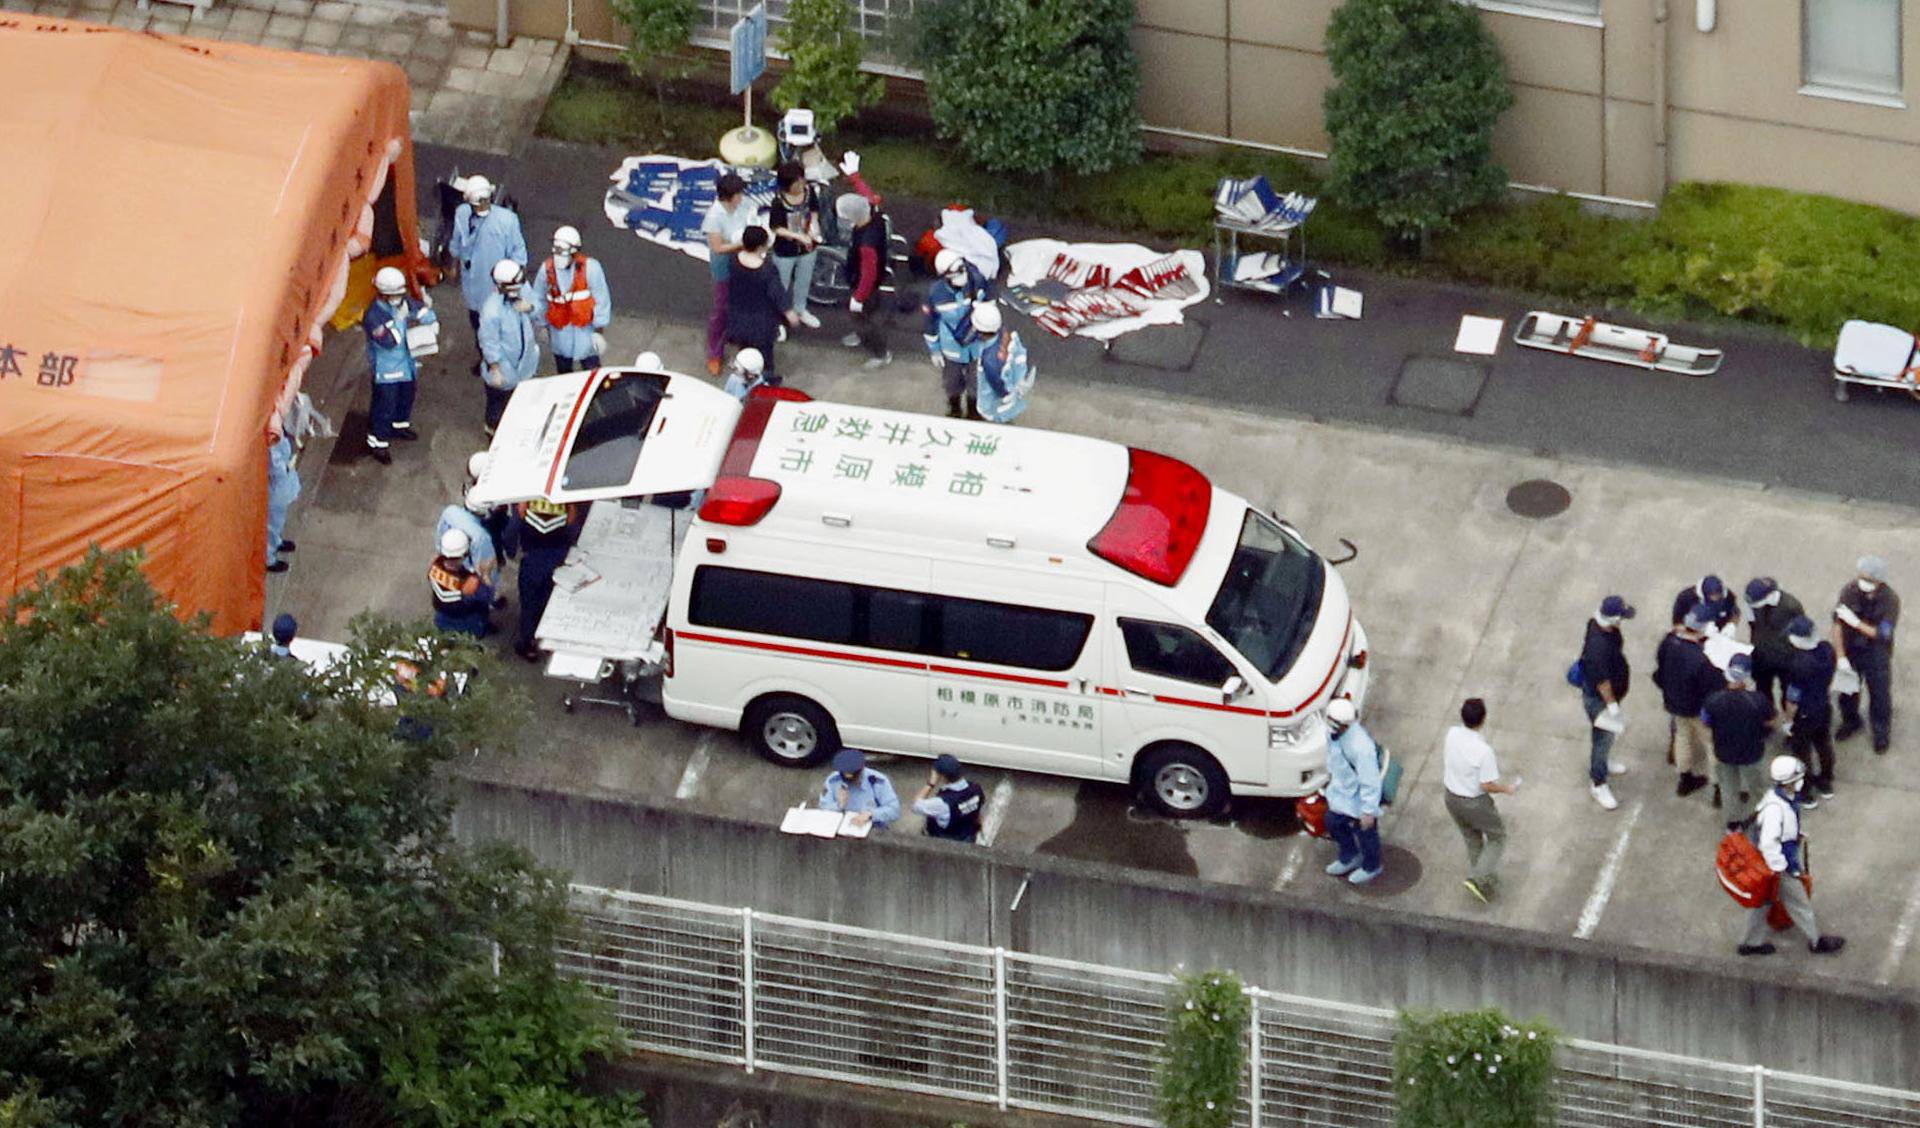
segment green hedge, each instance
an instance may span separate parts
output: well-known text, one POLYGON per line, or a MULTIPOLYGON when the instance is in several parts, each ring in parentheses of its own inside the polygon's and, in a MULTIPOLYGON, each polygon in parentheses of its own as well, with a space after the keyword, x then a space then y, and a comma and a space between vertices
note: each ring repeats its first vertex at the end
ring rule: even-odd
MULTIPOLYGON (((1010 216, 1024 235, 1052 220, 1091 225, 1160 245, 1203 246, 1211 240, 1212 192, 1219 177, 1266 174, 1281 192, 1295 190, 1322 197, 1307 230, 1311 259, 1321 263, 1378 268, 1532 292, 1577 313, 1614 305, 1652 318, 1731 317, 1778 327, 1811 346, 1829 346, 1843 321, 1855 316, 1920 330, 1920 220, 1885 209, 1821 196, 1744 185, 1689 183, 1674 186, 1656 217, 1628 219, 1585 214, 1575 200, 1558 196, 1504 202, 1463 215, 1456 230, 1434 238, 1427 259, 1409 259, 1377 222, 1326 197, 1317 170, 1289 157, 1230 150, 1188 155, 1149 154, 1137 163, 1101 174, 1060 177, 1043 192, 1030 180, 982 172, 963 163, 949 146, 893 133, 865 132, 857 121, 834 136, 832 146, 860 149, 873 183, 883 191, 932 201, 965 200, 987 213, 1010 216)), ((720 106, 681 103, 669 107, 664 122, 649 96, 625 80, 574 70, 549 104, 541 131, 561 139, 703 154, 737 118, 720 106)))

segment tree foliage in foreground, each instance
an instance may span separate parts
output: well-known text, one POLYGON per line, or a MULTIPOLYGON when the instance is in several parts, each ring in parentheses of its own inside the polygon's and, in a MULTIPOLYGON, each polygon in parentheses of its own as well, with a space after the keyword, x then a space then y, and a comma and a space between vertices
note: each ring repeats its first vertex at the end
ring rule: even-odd
POLYGON ((347 660, 323 676, 179 621, 143 580, 135 556, 98 554, 12 599, 0 624, 0 984, 0 1125, 435 1124, 640 1125, 631 1101, 582 1097, 573 1086, 588 1054, 613 1049, 618 1039, 582 989, 553 975, 552 942, 566 921, 564 889, 518 853, 457 845, 438 771, 452 756, 509 740, 521 705, 486 676, 486 656, 470 642, 359 620, 347 660), (414 655, 420 691, 393 693, 395 652, 414 655), (444 697, 425 690, 472 669, 465 694, 444 697))

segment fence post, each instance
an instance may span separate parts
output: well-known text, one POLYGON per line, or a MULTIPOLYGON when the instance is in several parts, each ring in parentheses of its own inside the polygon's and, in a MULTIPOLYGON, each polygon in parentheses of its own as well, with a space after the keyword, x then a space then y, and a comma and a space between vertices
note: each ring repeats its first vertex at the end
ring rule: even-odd
POLYGON ((753 922, 753 912, 750 908, 742 910, 742 940, 743 950, 742 973, 743 1009, 743 1045, 746 1071, 751 1074, 755 1069, 755 984, 753 922))
POLYGON ((1262 1128, 1263 1117, 1262 1110, 1263 1095, 1262 1080, 1262 1037, 1260 995, 1256 991, 1248 990, 1250 1003, 1249 1046, 1250 1059, 1249 1088, 1251 1111, 1249 1128, 1262 1128))
POLYGON ((1755 1065, 1753 1069, 1753 1128, 1766 1128, 1765 1066, 1755 1065))
POLYGON ((1008 1108, 1009 1072, 1007 1026, 1006 953, 1004 948, 996 947, 994 953, 994 1023, 996 1043, 996 1097, 998 1109, 1004 1111, 1008 1108))

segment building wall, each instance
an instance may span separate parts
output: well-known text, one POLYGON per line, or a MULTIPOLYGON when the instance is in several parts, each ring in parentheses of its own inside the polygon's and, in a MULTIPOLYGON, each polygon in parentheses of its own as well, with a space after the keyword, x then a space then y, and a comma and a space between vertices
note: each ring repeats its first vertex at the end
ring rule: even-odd
MULTIPOLYGON (((1656 105, 1656 7, 1666 5, 1667 181, 1729 180, 1830 193, 1920 214, 1920 109, 1872 105, 1802 93, 1801 0, 1718 0, 1717 27, 1707 34, 1695 28, 1696 0, 1604 0, 1599 21, 1523 13, 1525 0, 1492 0, 1482 17, 1502 48, 1514 86, 1515 104, 1498 125, 1495 150, 1516 183, 1650 202, 1663 194, 1656 105)), ((1328 149, 1320 102, 1333 77, 1323 51, 1324 30, 1339 0, 1138 0, 1134 44, 1142 65, 1141 111, 1148 125, 1318 153, 1328 149)), ((1920 102, 1920 0, 1901 0, 1904 101, 1920 102)), ((566 26, 567 0, 510 0, 516 32, 554 36, 566 26)), ((573 0, 576 30, 587 41, 621 38, 604 0, 573 0)), ((491 0, 448 0, 454 23, 491 28, 494 10, 491 0)), ((705 0, 704 40, 720 35, 741 0, 705 0)), ((914 0, 858 0, 863 19, 878 27, 914 0)))

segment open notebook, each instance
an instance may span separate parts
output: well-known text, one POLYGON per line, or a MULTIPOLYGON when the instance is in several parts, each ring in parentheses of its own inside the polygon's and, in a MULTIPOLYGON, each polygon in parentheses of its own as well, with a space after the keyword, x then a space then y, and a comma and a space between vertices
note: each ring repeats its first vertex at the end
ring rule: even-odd
POLYGON ((852 813, 795 806, 786 812, 781 825, 782 833, 810 835, 826 838, 839 836, 863 838, 870 834, 871 822, 856 822, 852 813))

